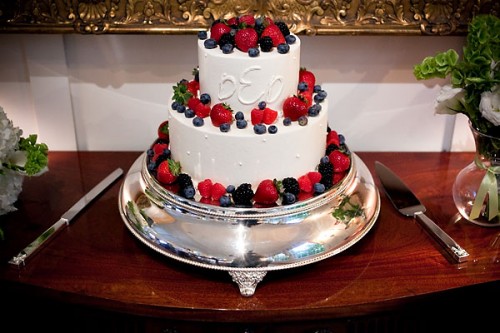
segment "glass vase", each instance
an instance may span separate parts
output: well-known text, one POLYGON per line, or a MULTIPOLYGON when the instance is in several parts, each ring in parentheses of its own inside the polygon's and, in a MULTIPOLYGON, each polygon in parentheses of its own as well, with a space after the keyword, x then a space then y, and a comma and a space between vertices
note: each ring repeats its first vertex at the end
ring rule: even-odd
POLYGON ((500 226, 500 137, 496 137, 487 135, 478 131, 469 123, 470 128, 474 138, 476 150, 474 160, 467 166, 459 172, 454 183, 452 191, 455 204, 462 217, 475 224, 489 227, 500 226))

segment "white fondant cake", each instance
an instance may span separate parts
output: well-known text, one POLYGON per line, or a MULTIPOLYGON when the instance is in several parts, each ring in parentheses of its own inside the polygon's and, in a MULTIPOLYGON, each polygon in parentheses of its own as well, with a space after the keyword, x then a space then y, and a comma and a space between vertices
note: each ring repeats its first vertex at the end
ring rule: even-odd
POLYGON ((169 134, 161 135, 148 152, 147 168, 159 183, 187 198, 194 198, 196 192, 203 202, 223 206, 235 206, 288 204, 322 193, 341 180, 350 166, 350 156, 342 137, 328 127, 328 105, 325 91, 315 84, 314 73, 301 69, 300 58, 301 46, 299 37, 289 33, 286 26, 264 19, 258 22, 248 15, 228 21, 217 22, 218 26, 206 34, 200 33, 197 45, 198 67, 193 80, 182 79, 173 87, 174 93, 167 121, 169 134), (254 30, 239 39, 238 34, 249 26, 254 30), (252 42, 252 34, 256 36, 260 39, 252 42))

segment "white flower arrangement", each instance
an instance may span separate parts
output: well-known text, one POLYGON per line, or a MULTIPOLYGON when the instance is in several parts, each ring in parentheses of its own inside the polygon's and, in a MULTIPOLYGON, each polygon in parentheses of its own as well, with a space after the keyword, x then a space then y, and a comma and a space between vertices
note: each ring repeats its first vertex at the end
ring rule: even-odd
MULTIPOLYGON (((42 143, 36 143, 37 135, 30 135, 26 138, 22 136, 23 132, 20 128, 14 126, 13 122, 8 118, 2 107, 0 107, 0 216, 16 210, 14 205, 22 188, 22 183, 25 176, 36 176, 48 171, 48 148, 46 144, 42 143)), ((3 232, 0 228, 0 240, 3 236, 3 232)))

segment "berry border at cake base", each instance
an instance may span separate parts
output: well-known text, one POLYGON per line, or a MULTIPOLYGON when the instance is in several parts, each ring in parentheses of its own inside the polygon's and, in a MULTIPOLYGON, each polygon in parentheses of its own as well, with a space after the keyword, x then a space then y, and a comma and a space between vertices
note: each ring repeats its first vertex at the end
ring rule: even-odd
POLYGON ((341 183, 322 194, 290 205, 267 208, 253 208, 221 207, 202 203, 181 197, 165 189, 150 175, 145 166, 146 153, 142 153, 130 168, 120 188, 119 208, 123 221, 130 232, 147 246, 167 257, 198 267, 227 271, 239 288, 241 295, 252 296, 258 283, 271 271, 298 267, 329 258, 349 248, 365 236, 377 220, 380 209, 380 196, 371 174, 365 164, 356 154, 352 153, 352 163, 350 171, 341 183))

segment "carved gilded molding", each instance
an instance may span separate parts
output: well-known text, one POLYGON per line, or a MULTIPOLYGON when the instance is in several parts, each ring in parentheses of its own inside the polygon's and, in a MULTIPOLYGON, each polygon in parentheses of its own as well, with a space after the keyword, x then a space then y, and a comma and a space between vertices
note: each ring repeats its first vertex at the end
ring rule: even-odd
POLYGON ((257 16, 264 15, 287 22, 294 33, 312 35, 337 35, 341 34, 362 35, 465 35, 468 21, 477 14, 488 13, 500 16, 500 1, 496 0, 294 0, 113 0, 6 0, 0 2, 0 32, 15 33, 70 33, 93 34, 109 33, 164 34, 192 34, 208 27, 214 20, 242 14, 253 13, 257 16))

